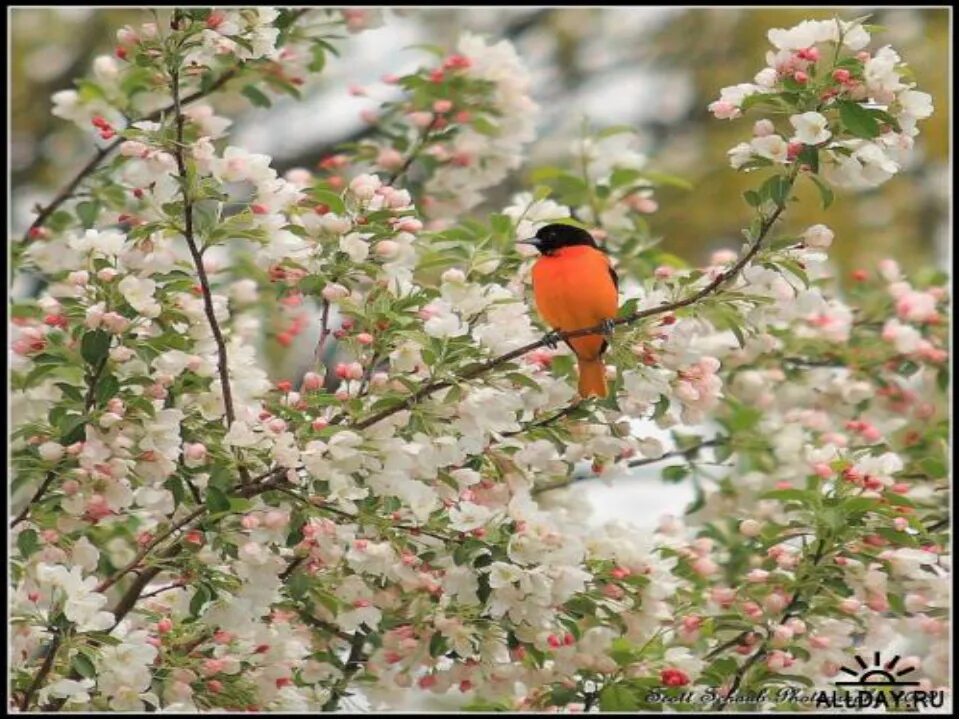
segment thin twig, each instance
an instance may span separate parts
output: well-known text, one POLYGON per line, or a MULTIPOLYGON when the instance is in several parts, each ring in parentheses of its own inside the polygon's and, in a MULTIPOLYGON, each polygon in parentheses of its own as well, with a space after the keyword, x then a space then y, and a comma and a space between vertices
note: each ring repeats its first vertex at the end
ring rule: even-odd
POLYGON ((190 183, 184 153, 184 117, 181 111, 181 103, 179 93, 179 68, 172 68, 170 74, 176 132, 176 141, 174 152, 181 182, 181 191, 184 203, 184 235, 198 275, 205 311, 218 351, 218 368, 228 428, 235 420, 232 392, 228 372, 228 364, 226 346, 223 335, 215 314, 209 280, 205 270, 201 253, 195 239, 193 229, 193 201, 189 188, 190 183))
POLYGON ((434 124, 439 117, 438 113, 434 112, 431 116, 430 122, 424 127, 421 133, 404 162, 386 181, 386 185, 392 185, 404 176, 428 141, 432 129, 434 124))
POLYGON ((362 650, 367 635, 358 629, 352 636, 349 654, 345 664, 343 674, 332 691, 330 697, 323 706, 322 711, 327 712, 332 712, 336 710, 351 680, 366 659, 362 650))
MULTIPOLYGON (((627 467, 637 467, 655 464, 674 457, 684 457, 689 459, 697 454, 704 448, 720 445, 728 439, 723 436, 718 436, 712 439, 704 441, 687 449, 671 451, 657 458, 648 458, 636 460, 627 463, 627 467)), ((560 482, 533 488, 530 494, 535 495, 545 492, 569 486, 578 482, 595 479, 597 475, 588 475, 581 477, 571 477, 560 482)))
MULTIPOLYGON (((748 671, 758 662, 766 656, 773 633, 768 626, 767 636, 760 644, 757 650, 735 672, 726 697, 734 697, 748 671)), ((784 610, 777 625, 781 625, 785 623, 793 616, 794 610, 800 602, 802 594, 799 589, 793 595, 790 601, 784 610)), ((826 554, 826 540, 820 539, 810 565, 810 569, 816 569, 826 554)), ((712 709, 721 709, 724 703, 723 699, 718 699, 712 709)), ((811 594, 815 593, 819 588, 819 584, 809 589, 811 594)), ((737 637, 742 637, 744 633, 737 637)))
POLYGON ((565 408, 542 420, 530 423, 519 430, 503 433, 502 437, 512 437, 529 431, 533 429, 549 426, 558 420, 571 414, 581 407, 582 401, 578 400, 565 408))
POLYGON ((203 506, 195 510, 170 527, 163 533, 152 540, 140 550, 128 564, 103 581, 96 587, 95 592, 104 592, 130 572, 134 570, 151 551, 183 527, 191 523, 207 512, 207 508, 203 506))
POLYGON ((26 505, 11 523, 9 527, 12 529, 27 518, 33 506, 38 503, 45 494, 47 490, 57 475, 53 470, 47 473, 43 482, 26 505))
POLYGON ((62 641, 62 635, 58 632, 53 637, 42 666, 38 671, 33 680, 21 699, 19 707, 21 712, 27 711, 35 694, 51 671, 62 641))
MULTIPOLYGON (((311 500, 294 490, 280 486, 279 491, 303 503, 351 522, 362 523, 362 518, 356 515, 324 503, 311 500)), ((407 531, 415 535, 425 535, 449 543, 455 543, 459 542, 458 538, 428 530, 421 527, 395 523, 391 523, 390 528, 407 531)))

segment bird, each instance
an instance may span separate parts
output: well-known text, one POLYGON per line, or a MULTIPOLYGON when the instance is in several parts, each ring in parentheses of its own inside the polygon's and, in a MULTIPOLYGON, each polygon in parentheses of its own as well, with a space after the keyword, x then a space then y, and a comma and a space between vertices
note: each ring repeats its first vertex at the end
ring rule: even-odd
POLYGON ((608 346, 607 336, 611 334, 619 306, 618 277, 605 253, 601 251, 590 233, 576 226, 554 223, 540 228, 534 237, 517 242, 535 247, 540 253, 532 269, 533 294, 538 311, 543 321, 555 331, 545 337, 546 344, 555 348, 560 333, 603 325, 603 335, 588 335, 564 340, 577 357, 579 373, 578 389, 581 397, 606 397, 607 393, 603 355, 608 346))

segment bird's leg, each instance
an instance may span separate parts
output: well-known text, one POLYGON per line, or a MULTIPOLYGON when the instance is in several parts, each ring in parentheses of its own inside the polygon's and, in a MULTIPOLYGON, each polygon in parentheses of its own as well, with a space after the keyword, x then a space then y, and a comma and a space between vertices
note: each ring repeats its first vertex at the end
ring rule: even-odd
POLYGON ((613 319, 606 319, 602 320, 600 324, 602 329, 601 331, 603 335, 609 337, 613 334, 615 327, 615 323, 613 319))
POLYGON ((556 350, 558 346, 558 344, 562 339, 559 333, 555 331, 550 331, 552 332, 546 334, 542 339, 542 341, 549 349, 556 350))

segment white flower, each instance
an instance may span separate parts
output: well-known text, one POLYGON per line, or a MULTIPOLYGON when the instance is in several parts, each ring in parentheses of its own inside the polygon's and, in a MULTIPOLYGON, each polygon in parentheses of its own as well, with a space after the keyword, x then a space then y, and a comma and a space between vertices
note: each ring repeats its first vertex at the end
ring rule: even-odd
POLYGON ((731 166, 735 169, 739 169, 748 162, 753 156, 754 152, 753 147, 748 143, 742 142, 730 149, 727 153, 729 157, 731 166))
POLYGON ((503 214, 512 220, 516 228, 516 239, 527 239, 533 237, 539 228, 554 221, 570 217, 570 211, 568 207, 561 205, 550 199, 535 201, 532 193, 525 192, 516 194, 511 198, 511 205, 503 209, 503 214))
POLYGON ((900 73, 897 69, 901 62, 900 55, 889 46, 885 46, 877 51, 864 65, 864 80, 869 94, 877 101, 881 103, 889 103, 895 98, 895 94, 906 86, 900 82, 900 73))
POLYGON ((355 263, 363 262, 369 256, 369 243, 362 238, 358 233, 351 233, 342 237, 339 243, 340 250, 348 254, 351 260, 355 263))
POLYGON ((235 182, 250 181, 256 183, 272 179, 277 174, 269 166, 270 156, 249 153, 242 148, 230 146, 225 149, 222 159, 216 159, 211 162, 211 173, 219 180, 223 182, 235 182))
POLYGON ((131 275, 127 275, 120 281, 118 288, 125 299, 132 307, 146 317, 154 318, 160 315, 161 307, 155 300, 153 296, 156 289, 156 283, 150 279, 141 279, 131 275))
POLYGON ((831 132, 827 129, 828 121, 824 116, 816 112, 806 112, 789 117, 790 121, 795 129, 794 141, 809 145, 817 145, 826 141, 831 137, 831 132))
POLYGON ((499 561, 495 561, 489 567, 489 584, 491 588, 496 589, 512 585, 522 577, 523 573, 522 569, 515 565, 499 561))
POLYGON ((833 231, 828 227, 822 224, 817 224, 810 227, 805 231, 803 236, 805 244, 810 247, 822 249, 829 248, 834 237, 833 231))
POLYGON ((46 441, 38 447, 38 452, 41 458, 48 462, 57 462, 63 457, 65 450, 63 445, 53 441, 46 441))
POLYGON ((123 249, 126 238, 122 233, 110 230, 100 231, 89 229, 81 236, 75 237, 69 241, 70 247, 82 253, 99 253, 107 257, 116 257, 123 249))
MULTIPOLYGON (((901 108, 901 112, 913 120, 929 118, 934 111, 931 94, 914 90, 901 91, 897 96, 897 101, 901 108)), ((900 115, 901 121, 904 115, 900 115)))
POLYGON ((358 199, 362 201, 367 201, 373 198, 377 190, 382 186, 382 182, 378 176, 370 174, 361 174, 353 179, 349 185, 350 192, 358 199))
POLYGON ((99 584, 96 576, 90 576, 84 579, 82 575, 82 568, 76 564, 68 570, 62 565, 51 566, 41 563, 37 568, 37 578, 40 582, 47 583, 64 591, 66 598, 64 613, 67 619, 76 624, 78 632, 86 632, 110 629, 114 624, 113 613, 101 610, 107 603, 107 597, 101 593, 95 592, 94 588, 99 584))
POLYGON ((458 508, 453 508, 449 511, 450 527, 455 530, 462 532, 468 532, 484 526, 489 521, 493 514, 489 508, 470 502, 461 502, 458 508))
POLYGON ((755 154, 778 163, 785 163, 787 160, 788 144, 780 135, 775 134, 762 137, 756 137, 751 140, 750 144, 755 154))
POLYGON ((763 69, 756 74, 753 81, 758 85, 765 88, 771 88, 775 87, 779 77, 775 68, 768 67, 763 69))
POLYGON ((50 697, 65 698, 67 703, 81 704, 90 702, 91 697, 88 691, 95 685, 95 681, 91 679, 72 680, 68 678, 63 678, 40 688, 38 696, 39 705, 46 705, 50 697))

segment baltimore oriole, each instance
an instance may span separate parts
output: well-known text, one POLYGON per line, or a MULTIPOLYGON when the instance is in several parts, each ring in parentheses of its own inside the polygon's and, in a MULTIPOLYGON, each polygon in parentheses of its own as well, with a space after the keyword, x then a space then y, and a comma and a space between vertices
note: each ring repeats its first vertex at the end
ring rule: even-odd
MULTIPOLYGON (((544 321, 556 332, 567 332, 603 324, 607 335, 612 329, 612 321, 618 313, 618 278, 605 255, 587 231, 570 225, 550 224, 540 229, 535 237, 518 242, 533 245, 541 253, 532 270, 533 290, 537 309, 544 321)), ((565 340, 578 357, 580 395, 585 398, 591 396, 605 397, 607 393, 602 355, 608 345, 607 340, 598 334, 565 340)), ((551 334, 547 343, 555 346, 556 339, 551 334)))

